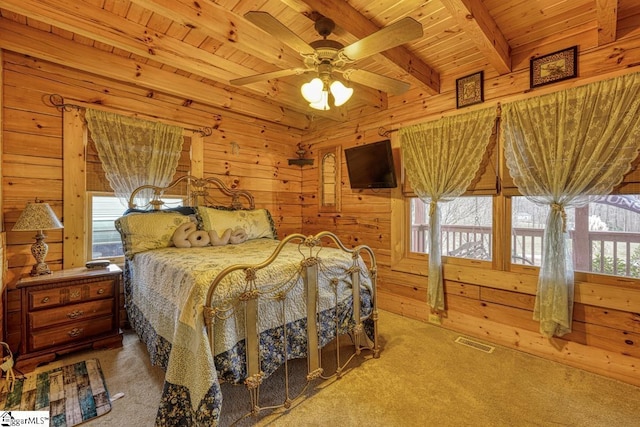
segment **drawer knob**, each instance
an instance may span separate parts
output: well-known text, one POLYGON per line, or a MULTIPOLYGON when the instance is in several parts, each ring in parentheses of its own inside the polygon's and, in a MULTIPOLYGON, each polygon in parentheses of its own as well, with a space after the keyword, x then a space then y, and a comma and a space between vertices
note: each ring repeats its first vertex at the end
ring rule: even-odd
POLYGON ((48 297, 46 297, 42 299, 41 302, 41 303, 45 303, 49 302, 50 298, 48 297))
POLYGON ((76 337, 82 334, 83 333, 83 329, 81 328, 75 328, 68 332, 68 335, 71 337, 76 337))
POLYGON ((85 313, 81 310, 74 310, 74 311, 67 314, 67 316, 71 319, 75 319, 83 315, 85 313))
POLYGON ((99 290, 98 288, 97 294, 100 295, 104 294, 105 291, 104 288, 100 288, 99 290))

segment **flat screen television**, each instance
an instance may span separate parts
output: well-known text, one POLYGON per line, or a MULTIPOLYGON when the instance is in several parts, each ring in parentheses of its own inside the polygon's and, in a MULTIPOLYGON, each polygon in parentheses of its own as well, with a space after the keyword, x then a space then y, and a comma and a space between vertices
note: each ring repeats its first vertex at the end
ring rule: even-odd
POLYGON ((350 148, 344 150, 351 189, 382 188, 393 188, 397 187, 393 156, 390 140, 384 140, 378 142, 350 148))

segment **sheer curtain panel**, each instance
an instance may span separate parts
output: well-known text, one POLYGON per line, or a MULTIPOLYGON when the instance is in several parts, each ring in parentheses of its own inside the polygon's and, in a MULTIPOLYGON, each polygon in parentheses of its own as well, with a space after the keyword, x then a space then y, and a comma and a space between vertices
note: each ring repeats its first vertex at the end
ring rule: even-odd
POLYGON ((430 204, 428 237, 429 245, 428 291, 428 302, 433 312, 445 310, 442 272, 440 214, 439 203, 447 201, 464 193, 479 169, 483 156, 489 143, 496 116, 495 109, 491 108, 443 118, 439 120, 400 129, 402 153, 406 174, 416 195, 424 202, 430 204))
MULTIPOLYGON (((183 131, 181 127, 129 117, 87 108, 85 116, 107 179, 116 195, 125 207, 133 190, 141 185, 150 184, 161 186, 169 184, 175 172, 180 157, 183 140, 183 131)), ((140 192, 135 204, 145 206, 153 194, 140 192)))
POLYGON ((578 207, 588 203, 590 198, 609 194, 629 170, 640 149, 640 74, 636 73, 503 105, 501 130, 507 166, 520 193, 536 203, 548 206, 549 212, 544 237, 544 248, 538 282, 533 319, 540 321, 540 331, 545 337, 560 336, 571 332, 574 292, 573 266, 567 232, 565 210, 568 206, 578 207))

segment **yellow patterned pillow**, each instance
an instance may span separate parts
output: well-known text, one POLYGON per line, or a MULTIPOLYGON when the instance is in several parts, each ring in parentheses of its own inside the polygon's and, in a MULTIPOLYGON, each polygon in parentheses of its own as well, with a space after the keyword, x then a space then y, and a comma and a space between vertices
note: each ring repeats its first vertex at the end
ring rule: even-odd
POLYGON ((234 230, 239 228, 245 231, 248 240, 260 238, 268 238, 275 239, 277 235, 275 231, 275 227, 271 215, 267 209, 242 210, 228 210, 201 206, 196 208, 203 228, 206 231, 214 230, 219 237, 228 229, 234 230))
POLYGON ((172 237, 176 229, 182 224, 191 221, 190 217, 179 213, 171 212, 151 212, 149 213, 135 213, 129 214, 120 218, 115 221, 116 229, 120 232, 123 243, 125 255, 130 258, 137 253, 154 249, 168 247, 172 245, 172 237))

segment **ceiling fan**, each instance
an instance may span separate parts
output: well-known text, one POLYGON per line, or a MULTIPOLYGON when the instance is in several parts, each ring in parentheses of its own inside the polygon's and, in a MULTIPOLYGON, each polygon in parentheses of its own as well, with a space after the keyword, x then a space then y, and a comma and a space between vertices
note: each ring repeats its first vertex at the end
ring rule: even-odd
MULTIPOLYGON (((322 17, 317 20, 314 27, 322 39, 308 43, 267 12, 259 11, 250 11, 244 15, 246 19, 300 53, 303 58, 303 67, 280 70, 230 80, 231 85, 246 85, 260 81, 313 72, 317 73, 321 85, 324 85, 326 93, 334 72, 342 73, 344 79, 395 95, 403 93, 410 87, 409 83, 364 70, 348 67, 352 63, 422 36, 423 32, 421 24, 412 18, 406 17, 377 31, 347 46, 327 38, 335 28, 335 24, 330 18, 322 17)), ((345 98, 348 99, 351 93, 345 98)), ((311 103, 312 107, 317 108, 311 103)))

